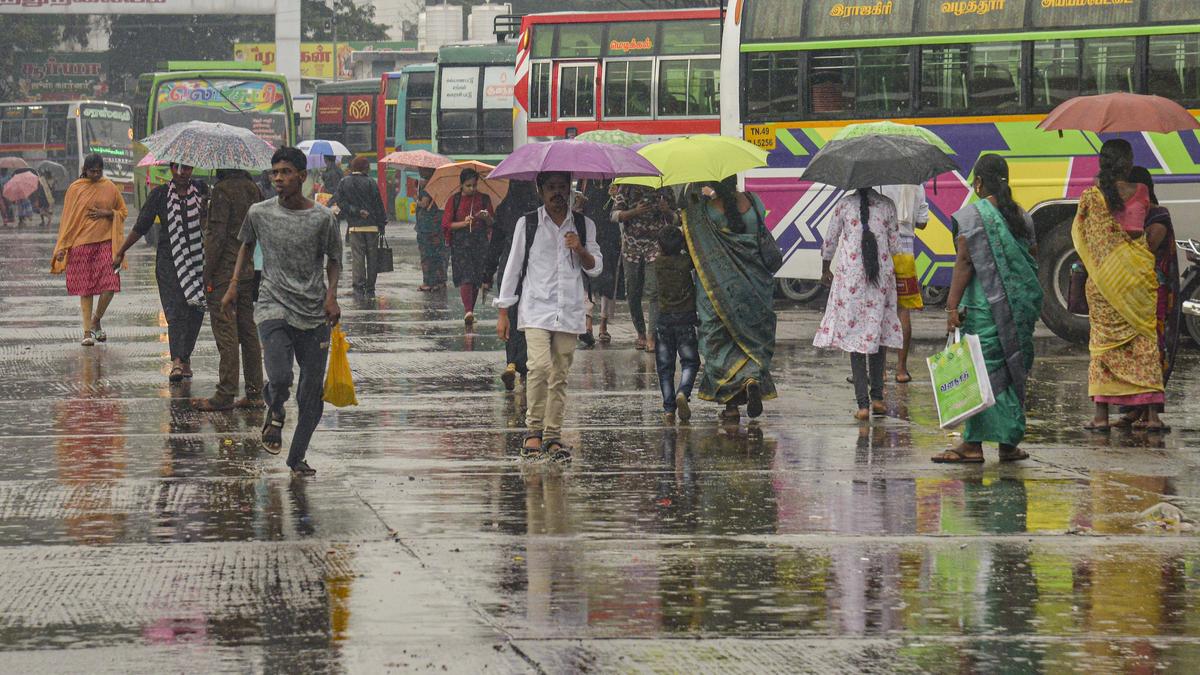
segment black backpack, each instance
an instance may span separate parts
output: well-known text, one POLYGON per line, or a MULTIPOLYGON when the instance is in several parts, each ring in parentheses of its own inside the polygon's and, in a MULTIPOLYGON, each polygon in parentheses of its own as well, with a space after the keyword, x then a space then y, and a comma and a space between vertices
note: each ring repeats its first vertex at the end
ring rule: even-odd
MULTIPOLYGON (((519 278, 517 290, 517 297, 521 296, 523 289, 523 284, 528 266, 530 253, 538 228, 538 224, 540 217, 538 211, 533 211, 526 214, 523 218, 525 230, 525 253, 519 278)), ((587 222, 584 214, 571 210, 574 221, 574 225, 585 247, 588 241, 587 222)), ((590 278, 581 268, 581 274, 588 299, 592 300, 591 282, 590 278)))

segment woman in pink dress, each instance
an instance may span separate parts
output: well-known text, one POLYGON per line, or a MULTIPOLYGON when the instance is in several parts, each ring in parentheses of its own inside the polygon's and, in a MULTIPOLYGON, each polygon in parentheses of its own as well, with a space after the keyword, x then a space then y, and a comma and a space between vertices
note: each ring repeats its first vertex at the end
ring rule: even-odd
POLYGON ((883 377, 887 346, 898 349, 903 346, 903 335, 897 311, 893 255, 900 251, 898 226, 895 206, 891 200, 870 188, 864 188, 846 195, 834 207, 830 226, 822 247, 823 269, 822 283, 831 288, 824 317, 814 339, 817 348, 838 348, 850 353, 857 408, 855 418, 866 421, 871 414, 882 415, 886 411, 883 402, 883 377))

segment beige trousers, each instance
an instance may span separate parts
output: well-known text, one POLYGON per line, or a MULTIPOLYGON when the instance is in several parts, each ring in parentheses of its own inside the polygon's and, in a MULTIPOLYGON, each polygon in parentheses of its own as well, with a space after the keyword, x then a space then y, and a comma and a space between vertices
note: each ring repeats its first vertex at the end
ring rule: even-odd
POLYGON ((542 433, 543 441, 560 440, 566 400, 566 385, 578 338, 574 333, 554 332, 541 329, 528 328, 524 331, 528 349, 528 372, 526 388, 527 404, 526 424, 530 433, 542 433))

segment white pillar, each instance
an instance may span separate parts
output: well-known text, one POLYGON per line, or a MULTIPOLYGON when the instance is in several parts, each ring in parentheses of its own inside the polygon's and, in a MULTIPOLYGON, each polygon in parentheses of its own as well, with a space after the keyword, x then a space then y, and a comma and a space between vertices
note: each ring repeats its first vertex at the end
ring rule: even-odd
POLYGON ((301 82, 300 59, 301 24, 301 0, 276 0, 275 22, 276 56, 276 71, 285 75, 293 96, 300 93, 301 82))

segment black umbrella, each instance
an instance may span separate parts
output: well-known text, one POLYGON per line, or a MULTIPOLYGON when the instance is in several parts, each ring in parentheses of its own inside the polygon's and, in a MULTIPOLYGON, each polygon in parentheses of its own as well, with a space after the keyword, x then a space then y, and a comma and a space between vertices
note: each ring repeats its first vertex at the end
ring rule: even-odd
POLYGON ((848 190, 883 185, 919 185, 938 175, 958 169, 952 159, 936 146, 920 138, 894 135, 870 135, 850 139, 830 141, 813 157, 801 180, 825 184, 848 190))

